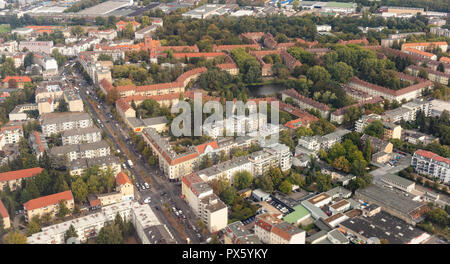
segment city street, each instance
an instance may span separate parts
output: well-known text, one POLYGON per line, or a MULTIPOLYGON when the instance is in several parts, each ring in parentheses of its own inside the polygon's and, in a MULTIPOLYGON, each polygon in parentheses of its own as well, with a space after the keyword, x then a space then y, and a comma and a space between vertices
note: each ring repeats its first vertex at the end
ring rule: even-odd
POLYGON ((156 210, 153 210, 161 220, 163 224, 166 224, 174 236, 178 243, 186 243, 186 237, 182 236, 162 211, 162 207, 166 204, 171 208, 175 206, 177 210, 181 210, 185 218, 178 217, 172 212, 175 222, 179 218, 184 229, 184 233, 189 237, 191 243, 200 243, 204 239, 200 240, 198 234, 193 227, 196 222, 196 217, 185 201, 180 198, 181 192, 181 188, 180 183, 169 182, 163 175, 161 171, 149 165, 141 159, 137 149, 128 138, 128 131, 124 131, 118 122, 112 118, 111 112, 106 105, 99 102, 95 98, 94 87, 88 85, 82 78, 80 74, 73 72, 77 80, 77 84, 80 88, 80 95, 90 110, 93 118, 101 121, 100 126, 107 134, 116 149, 120 150, 121 156, 128 169, 135 178, 135 182, 140 186, 145 182, 150 183, 150 189, 144 190, 138 187, 139 195, 139 202, 143 202, 146 198, 150 197, 151 201, 149 205, 156 210), (131 168, 126 164, 126 160, 131 160, 134 166, 131 168), (85 92, 89 91, 89 95, 85 92))

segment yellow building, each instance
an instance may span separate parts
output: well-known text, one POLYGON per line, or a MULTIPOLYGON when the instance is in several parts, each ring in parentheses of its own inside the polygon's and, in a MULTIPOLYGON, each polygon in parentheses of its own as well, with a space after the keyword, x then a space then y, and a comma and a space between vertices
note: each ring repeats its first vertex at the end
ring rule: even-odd
POLYGON ((66 207, 72 212, 74 208, 74 199, 72 194, 70 190, 62 192, 58 193, 33 199, 25 203, 24 206, 26 219, 29 221, 36 216, 40 217, 48 213, 53 218, 59 211, 59 202, 64 201, 66 202, 66 207))
POLYGON ((3 224, 3 229, 6 229, 11 227, 9 214, 7 210, 1 200, 0 201, 0 216, 2 220, 3 224))

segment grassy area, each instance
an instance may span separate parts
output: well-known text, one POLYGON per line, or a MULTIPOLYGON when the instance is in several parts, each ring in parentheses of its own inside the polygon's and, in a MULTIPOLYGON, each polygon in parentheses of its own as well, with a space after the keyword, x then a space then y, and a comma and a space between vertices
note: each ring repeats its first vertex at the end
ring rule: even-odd
POLYGON ((0 33, 9 33, 11 30, 11 28, 9 24, 1 24, 0 27, 0 33))

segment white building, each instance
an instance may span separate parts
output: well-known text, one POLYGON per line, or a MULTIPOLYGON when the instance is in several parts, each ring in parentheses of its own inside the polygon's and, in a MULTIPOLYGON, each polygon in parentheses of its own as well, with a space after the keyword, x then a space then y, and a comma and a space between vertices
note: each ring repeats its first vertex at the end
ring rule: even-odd
POLYGON ((93 123, 92 119, 88 113, 82 113, 74 112, 72 113, 50 113, 44 114, 40 116, 40 121, 43 135, 47 137, 54 133, 57 133, 68 130, 85 128, 89 127, 93 127, 93 123))
POLYGON ((63 131, 61 136, 63 145, 84 144, 88 144, 101 141, 102 139, 101 132, 102 130, 97 127, 86 127, 88 128, 75 129, 63 131))
POLYGON ((206 182, 216 179, 225 178, 232 184, 234 183, 234 178, 235 174, 240 172, 247 171, 252 174, 252 164, 245 155, 240 157, 234 158, 230 160, 220 163, 209 168, 204 169, 196 173, 206 182))
POLYGON ((4 140, 4 144, 13 144, 18 143, 23 136, 24 137, 22 124, 19 122, 10 121, 1 128, 1 133, 3 136, 2 140, 4 140))
POLYGON ((411 161, 411 166, 415 168, 416 172, 424 174, 430 175, 437 178, 446 184, 450 183, 450 160, 446 158, 440 156, 432 152, 423 150, 417 150, 414 154, 411 161))
POLYGON ((415 100, 404 104, 398 108, 392 110, 386 111, 383 116, 383 120, 394 123, 402 120, 407 121, 412 121, 416 120, 417 112, 422 111, 426 116, 430 116, 431 112, 431 103, 425 100, 419 101, 421 100, 415 100))

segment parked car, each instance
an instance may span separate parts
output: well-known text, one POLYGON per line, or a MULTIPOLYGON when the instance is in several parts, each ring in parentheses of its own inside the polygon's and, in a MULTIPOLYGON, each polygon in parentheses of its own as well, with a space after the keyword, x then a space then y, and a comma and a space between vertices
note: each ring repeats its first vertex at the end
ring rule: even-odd
POLYGON ((148 204, 149 203, 151 202, 151 198, 150 197, 146 197, 148 198, 144 199, 144 203, 148 204))
POLYGON ((144 184, 147 190, 148 188, 149 190, 149 185, 146 181, 144 184))

